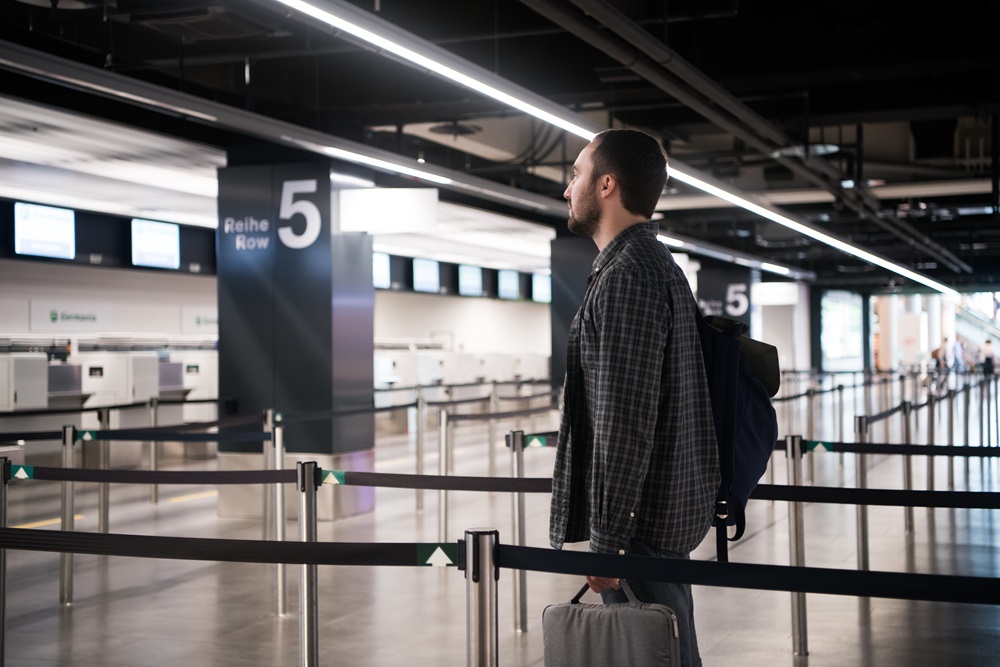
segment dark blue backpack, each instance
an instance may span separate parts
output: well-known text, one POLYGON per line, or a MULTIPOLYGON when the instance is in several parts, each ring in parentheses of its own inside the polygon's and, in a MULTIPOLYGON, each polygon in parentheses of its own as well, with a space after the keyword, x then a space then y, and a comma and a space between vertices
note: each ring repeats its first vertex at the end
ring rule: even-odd
POLYGON ((745 531, 745 509, 746 503, 765 470, 776 444, 778 431, 775 411, 769 399, 778 392, 780 381, 776 347, 746 337, 747 327, 743 323, 719 317, 698 317, 698 326, 710 394, 719 455, 721 479, 716 501, 715 519, 718 562, 728 562, 727 526, 736 526, 733 540, 739 539, 745 531))

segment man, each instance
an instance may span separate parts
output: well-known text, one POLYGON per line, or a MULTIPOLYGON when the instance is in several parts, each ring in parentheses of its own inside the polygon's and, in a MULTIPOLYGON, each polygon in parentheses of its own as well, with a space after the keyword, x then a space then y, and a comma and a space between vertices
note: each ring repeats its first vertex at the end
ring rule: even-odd
MULTIPOLYGON (((552 547, 589 539, 592 552, 686 559, 708 532, 719 481, 718 459, 709 394, 695 318, 701 316, 685 276, 657 236, 657 224, 649 221, 667 179, 665 156, 654 138, 634 130, 609 130, 600 134, 580 153, 564 196, 568 202, 570 231, 593 239, 599 251, 582 305, 569 330, 563 412, 554 472, 550 530, 552 547)), ((679 617, 682 665, 700 665, 689 584, 629 581, 639 600, 668 605, 679 617)), ((616 579, 588 577, 589 585, 608 602, 626 600, 616 579)))

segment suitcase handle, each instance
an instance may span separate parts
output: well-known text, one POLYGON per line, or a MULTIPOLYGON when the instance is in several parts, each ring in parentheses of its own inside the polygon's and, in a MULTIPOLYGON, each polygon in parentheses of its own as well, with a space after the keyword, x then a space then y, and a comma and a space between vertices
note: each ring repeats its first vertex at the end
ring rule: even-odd
MULTIPOLYGON (((625 579, 620 579, 621 588, 631 604, 639 604, 640 602, 625 579)), ((571 604, 579 604, 582 598, 590 588, 589 583, 585 583, 578 593, 571 599, 571 604)))

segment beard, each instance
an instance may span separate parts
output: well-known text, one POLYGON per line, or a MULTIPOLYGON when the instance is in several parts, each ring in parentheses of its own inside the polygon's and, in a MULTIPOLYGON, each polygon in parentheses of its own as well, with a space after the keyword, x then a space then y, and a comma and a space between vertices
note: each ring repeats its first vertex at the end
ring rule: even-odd
POLYGON ((583 195, 571 202, 570 214, 568 218, 568 228, 570 232, 588 238, 593 238, 596 234, 599 227, 600 213, 596 193, 593 188, 588 188, 583 195))

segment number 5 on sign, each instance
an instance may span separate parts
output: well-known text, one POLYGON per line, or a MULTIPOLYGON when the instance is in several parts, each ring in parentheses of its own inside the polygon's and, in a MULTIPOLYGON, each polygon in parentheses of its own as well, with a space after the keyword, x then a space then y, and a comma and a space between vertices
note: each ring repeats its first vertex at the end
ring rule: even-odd
POLYGON ((279 238, 284 245, 292 249, 303 249, 313 244, 319 236, 321 229, 321 212, 315 203, 306 199, 295 199, 296 195, 305 194, 311 194, 317 192, 317 179, 308 180, 292 180, 283 182, 280 202, 279 215, 279 220, 290 220, 297 215, 302 215, 305 220, 305 228, 301 234, 296 234, 289 225, 279 226, 278 231, 279 238))
POLYGON ((747 313, 749 306, 749 300, 747 294, 747 285, 744 283, 728 284, 725 302, 725 311, 728 316, 733 317, 739 317, 747 313))

